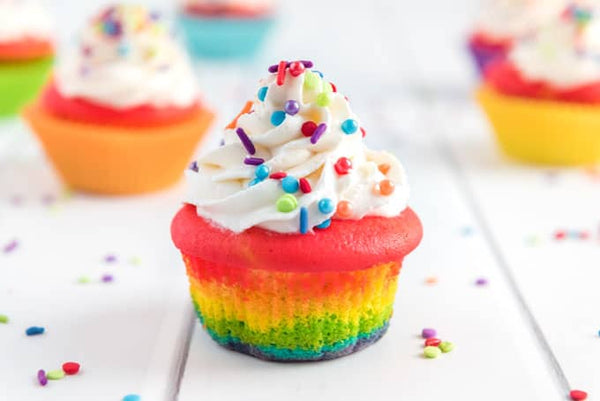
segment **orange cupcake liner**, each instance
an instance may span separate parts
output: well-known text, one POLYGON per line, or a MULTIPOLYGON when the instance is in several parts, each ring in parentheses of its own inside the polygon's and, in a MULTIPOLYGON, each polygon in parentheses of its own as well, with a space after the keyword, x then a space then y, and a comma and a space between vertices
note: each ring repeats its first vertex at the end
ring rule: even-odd
POLYGON ((113 195, 145 193, 165 188, 178 181, 191 157, 199 140, 204 136, 214 117, 210 111, 201 109, 184 121, 168 125, 136 128, 105 125, 95 125, 58 118, 47 111, 37 100, 25 108, 23 114, 42 144, 49 158, 64 181, 70 188, 90 192, 113 195))

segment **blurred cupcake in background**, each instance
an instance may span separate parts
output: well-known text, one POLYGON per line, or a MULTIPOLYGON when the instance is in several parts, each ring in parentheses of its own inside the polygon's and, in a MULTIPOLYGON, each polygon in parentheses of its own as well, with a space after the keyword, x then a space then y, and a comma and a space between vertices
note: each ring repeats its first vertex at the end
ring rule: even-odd
POLYGON ((68 58, 60 62, 39 98, 25 110, 25 115, 66 184, 75 189, 112 194, 138 193, 160 189, 174 183, 182 174, 197 143, 204 133, 212 119, 212 115, 200 101, 193 72, 186 54, 169 35, 158 14, 152 13, 140 6, 119 5, 108 8, 92 19, 82 34, 78 51, 68 58))
POLYGON ((588 2, 581 1, 570 4, 554 23, 543 29, 535 37, 518 43, 506 59, 490 64, 485 75, 485 82, 478 92, 478 97, 495 130, 502 148, 510 155, 522 160, 539 163, 565 165, 578 165, 600 162, 600 1, 588 2))
POLYGON ((275 0, 183 0, 180 7, 178 20, 187 46, 191 54, 197 58, 238 59, 246 59, 251 58, 257 54, 269 31, 274 22, 275 0))
POLYGON ((8 116, 17 114, 20 108, 35 96, 45 81, 51 66, 54 52, 52 19, 40 3, 32 0, 0 0, 0 116, 8 116))
POLYGON ((504 58, 512 48, 515 41, 535 33, 539 28, 558 16, 567 4, 567 0, 485 0, 482 10, 469 39, 469 48, 479 72, 483 72, 489 63, 499 58, 504 58))

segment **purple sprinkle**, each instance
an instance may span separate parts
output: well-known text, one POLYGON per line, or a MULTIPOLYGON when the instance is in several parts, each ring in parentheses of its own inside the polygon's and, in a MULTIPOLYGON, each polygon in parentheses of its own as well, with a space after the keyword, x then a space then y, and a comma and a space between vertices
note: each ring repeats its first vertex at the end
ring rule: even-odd
POLYGON ((244 161, 244 163, 248 165, 252 165, 256 166, 260 165, 264 163, 264 159, 255 157, 246 157, 244 161))
POLYGON ((302 64, 303 64, 305 68, 312 68, 314 65, 312 61, 308 60, 300 60, 302 64))
POLYGON ((109 283, 113 281, 114 279, 114 277, 113 276, 109 274, 106 274, 102 276, 101 280, 105 283, 109 283))
POLYGON ((284 108, 284 110, 287 114, 292 116, 298 113, 300 109, 300 106, 298 102, 294 100, 289 100, 285 103, 284 108))
POLYGON ((250 155, 255 155, 256 151, 255 147, 252 142, 248 136, 242 128, 237 128, 236 130, 236 134, 237 134, 242 144, 250 155))
POLYGON ((116 256, 112 254, 109 254, 104 257, 104 262, 107 263, 115 263, 117 261, 117 257, 116 256))
POLYGON ((478 278, 475 283, 478 286, 486 286, 488 284, 488 280, 485 278, 478 278))
POLYGON ((327 129, 327 125, 324 123, 320 123, 315 130, 312 135, 310 139, 311 144, 316 144, 319 140, 322 135, 324 134, 327 129))
POLYGON ((194 172, 198 172, 199 170, 198 166, 197 161, 194 161, 189 164, 188 169, 194 171, 194 172))
POLYGON ((271 65, 270 67, 269 65, 268 72, 272 73, 276 73, 278 70, 278 65, 271 65))
POLYGON ((42 203, 46 205, 50 205, 54 203, 56 200, 55 196, 51 194, 45 194, 42 198, 42 203))
POLYGON ((422 331, 422 337, 426 339, 435 337, 437 333, 435 329, 429 328, 424 328, 422 331))
POLYGON ((37 377, 38 381, 41 386, 45 386, 48 382, 45 371, 43 369, 39 369, 37 373, 37 377))
POLYGON ((18 241, 15 239, 13 239, 3 247, 3 252, 5 253, 9 253, 15 250, 18 246, 18 241))

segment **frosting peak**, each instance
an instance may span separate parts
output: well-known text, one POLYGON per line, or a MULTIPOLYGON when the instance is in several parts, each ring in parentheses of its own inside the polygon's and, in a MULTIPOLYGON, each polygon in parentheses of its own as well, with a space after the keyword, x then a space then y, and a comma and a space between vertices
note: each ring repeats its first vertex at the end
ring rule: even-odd
POLYGON ((148 105, 156 107, 188 107, 198 100, 194 76, 186 56, 168 32, 159 14, 151 12, 142 6, 128 5, 110 6, 93 18, 81 36, 79 50, 58 67, 55 76, 58 88, 62 94, 68 97, 82 97, 94 102, 120 109, 148 105))
POLYGON ((364 132, 357 117, 352 111, 346 98, 307 61, 297 61, 291 63, 283 62, 269 68, 271 75, 261 81, 256 97, 225 130, 223 146, 208 153, 195 162, 187 173, 189 188, 187 202, 196 206, 199 215, 235 232, 240 232, 252 227, 258 227, 281 233, 306 233, 316 228, 327 228, 333 219, 360 219, 368 215, 390 217, 398 215, 407 207, 408 189, 403 169, 397 159, 389 153, 370 151, 363 143, 364 132))

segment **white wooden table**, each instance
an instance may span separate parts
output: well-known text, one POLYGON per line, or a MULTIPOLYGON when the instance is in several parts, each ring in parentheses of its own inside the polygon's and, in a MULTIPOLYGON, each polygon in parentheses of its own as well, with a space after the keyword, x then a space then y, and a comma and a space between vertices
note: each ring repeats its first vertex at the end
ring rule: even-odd
MULTIPOLYGON (((443 2, 430 0, 410 7, 389 0, 349 7, 312 0, 293 13, 285 14, 267 56, 255 64, 240 66, 205 65, 197 67, 207 100, 220 112, 217 128, 224 125, 255 89, 255 81, 264 74, 264 66, 280 58, 311 58, 349 97, 367 129, 369 146, 394 150, 406 167, 412 188, 411 205, 423 220, 425 234, 422 245, 405 261, 390 331, 379 343, 349 357, 322 363, 292 364, 267 363, 217 347, 195 321, 189 300, 183 265, 169 238, 169 223, 182 197, 183 184, 158 194, 136 197, 97 197, 65 193, 29 132, 19 121, 0 121, 0 313, 11 318, 7 324, 0 323, 0 400, 93 401, 121 400, 128 393, 141 394, 143 401, 250 400, 406 400, 445 401, 566 400, 571 387, 589 391, 591 401, 600 397, 600 314, 600 269, 600 175, 583 169, 547 169, 515 164, 500 155, 484 120, 466 93, 470 75, 461 69, 462 55, 444 48, 443 54, 454 54, 444 70, 417 43, 435 44, 435 36, 420 29, 422 20, 435 25, 437 20, 428 17, 431 6, 450 7, 443 2), (431 326, 458 348, 434 360, 423 359, 420 330, 431 326), (69 359, 82 363, 81 374, 39 387, 34 379, 38 369, 54 370, 69 359), (46 334, 27 338, 25 328, 35 325, 45 326, 46 334), (308 14, 330 34, 307 29, 308 14), (569 238, 556 241, 555 232, 564 230, 569 238), (2 249, 15 240, 17 246, 8 253, 2 249), (474 285, 480 277, 489 281, 487 286, 474 285), (101 282, 105 274, 114 277, 111 283, 101 282), (589 239, 573 238, 585 231, 589 239), (414 31, 423 37, 401 34, 414 31)), ((451 40, 461 32, 459 21, 441 41, 451 40)), ((212 147, 219 140, 216 127, 203 146, 212 147)), ((67 0, 56 6, 64 12, 67 0)))

